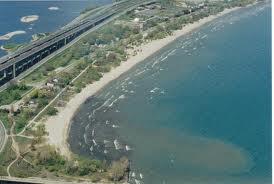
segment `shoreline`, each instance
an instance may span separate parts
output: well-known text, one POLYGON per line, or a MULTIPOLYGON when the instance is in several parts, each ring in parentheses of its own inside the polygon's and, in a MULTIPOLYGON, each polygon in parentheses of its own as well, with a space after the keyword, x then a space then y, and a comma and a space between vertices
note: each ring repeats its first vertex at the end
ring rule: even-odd
POLYGON ((123 74, 142 61, 177 39, 182 36, 198 28, 207 23, 211 22, 217 18, 236 10, 240 9, 240 7, 234 7, 236 8, 227 9, 215 15, 211 15, 191 24, 188 24, 183 27, 183 29, 174 31, 173 34, 162 39, 156 40, 151 41, 140 46, 134 48, 134 50, 139 50, 136 55, 132 56, 132 55, 125 61, 122 62, 120 66, 114 68, 109 72, 104 74, 100 80, 86 86, 82 91, 71 98, 64 108, 60 109, 59 108, 59 112, 56 116, 48 117, 44 123, 48 134, 47 139, 47 143, 56 147, 56 149, 60 151, 61 154, 69 158, 72 154, 69 147, 68 141, 67 141, 70 129, 71 121, 75 114, 79 108, 88 98, 96 93, 100 90, 110 82, 116 79, 123 74))
POLYGON ((28 23, 36 21, 40 18, 39 17, 38 15, 27 15, 29 16, 24 16, 20 18, 20 21, 23 23, 28 23))
POLYGON ((0 35, 0 41, 2 40, 6 41, 4 40, 9 40, 10 39, 14 36, 22 34, 26 34, 26 31, 20 30, 16 31, 15 31, 7 33, 4 35, 0 35))

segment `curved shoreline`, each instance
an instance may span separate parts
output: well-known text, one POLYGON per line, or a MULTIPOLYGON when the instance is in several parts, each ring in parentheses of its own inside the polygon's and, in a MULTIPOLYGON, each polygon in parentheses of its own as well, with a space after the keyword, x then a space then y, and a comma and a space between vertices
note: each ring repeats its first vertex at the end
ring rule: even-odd
POLYGON ((38 15, 30 15, 26 16, 22 17, 21 16, 20 21, 24 23, 28 23, 36 21, 40 18, 39 17, 38 15))
POLYGON ((88 98, 96 93, 100 90, 106 85, 110 82, 116 79, 120 76, 145 59, 180 37, 200 27, 205 24, 210 22, 221 16, 227 14, 240 8, 240 7, 230 9, 226 9, 222 12, 216 15, 212 15, 204 18, 194 23, 185 25, 182 30, 178 30, 173 32, 173 34, 162 39, 152 41, 135 48, 135 50, 142 50, 134 56, 130 56, 126 61, 121 63, 121 65, 113 69, 109 72, 104 74, 102 78, 92 84, 86 86, 82 91, 71 98, 64 108, 59 109, 59 113, 55 116, 49 117, 45 122, 46 129, 48 132, 48 143, 55 146, 60 152, 63 155, 70 157, 71 153, 67 139, 69 134, 71 122, 72 119, 79 108, 88 98))
POLYGON ((20 30, 16 31, 10 32, 4 35, 0 35, 0 41, 3 40, 8 40, 12 38, 14 36, 22 34, 26 34, 26 31, 20 30))

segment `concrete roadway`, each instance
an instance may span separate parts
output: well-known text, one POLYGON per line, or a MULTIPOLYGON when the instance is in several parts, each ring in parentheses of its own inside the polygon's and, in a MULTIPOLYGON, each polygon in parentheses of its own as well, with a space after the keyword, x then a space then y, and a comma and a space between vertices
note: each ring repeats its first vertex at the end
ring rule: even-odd
POLYGON ((8 65, 11 65, 25 58, 26 58, 36 52, 40 51, 61 40, 75 33, 79 30, 81 30, 89 25, 91 25, 106 16, 109 15, 116 13, 122 10, 127 9, 129 5, 134 5, 139 3, 143 0, 136 1, 138 2, 126 0, 118 3, 114 3, 110 5, 107 5, 99 11, 79 22, 67 27, 66 26, 53 33, 47 37, 41 40, 36 41, 13 53, 8 55, 1 58, 0 59, 0 64, 1 62, 0 68, 5 68, 7 64, 8 65))
MULTIPOLYGON (((33 66, 29 69, 24 72, 15 78, 16 80, 20 80, 27 76, 28 75, 36 69, 42 65, 50 59, 62 52, 73 45, 73 44, 77 42, 85 36, 101 27, 106 24, 110 22, 123 14, 128 11, 133 9, 137 7, 141 4, 147 4, 145 3, 155 2, 155 0, 139 0, 134 2, 134 5, 130 5, 132 6, 126 5, 130 7, 128 7, 124 9, 119 13, 113 16, 96 26, 92 28, 75 39, 69 43, 53 53, 48 56, 40 61, 40 62, 33 66)), ((107 6, 95 14, 97 15, 96 16, 109 8, 109 6, 107 6)), ((0 92, 7 88, 7 84, 5 84, 0 87, 0 92)), ((128 0, 125 0, 121 2, 125 2, 128 0)), ((0 59, 1 61, 1 57, 0 59)))

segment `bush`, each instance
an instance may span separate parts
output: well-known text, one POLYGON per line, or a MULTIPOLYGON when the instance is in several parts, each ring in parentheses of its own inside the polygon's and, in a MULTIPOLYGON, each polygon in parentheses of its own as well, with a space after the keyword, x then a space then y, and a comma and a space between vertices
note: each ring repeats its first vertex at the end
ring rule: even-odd
POLYGON ((57 114, 58 110, 54 107, 50 107, 52 106, 48 107, 47 111, 47 115, 53 116, 57 114))
POLYGON ((57 171, 66 164, 66 162, 65 158, 57 153, 54 148, 48 145, 38 149, 40 150, 36 153, 34 161, 35 164, 44 166, 45 167, 51 171, 57 171))
POLYGON ((118 161, 114 161, 111 165, 109 169, 109 179, 113 181, 121 181, 124 177, 126 172, 129 172, 129 163, 128 159, 124 158, 122 158, 118 161))
POLYGON ((14 101, 19 100, 21 99, 21 95, 25 93, 26 91, 30 89, 30 87, 29 87, 24 84, 18 84, 11 82, 7 89, 1 92, 0 93, 0 105, 6 105, 12 103, 14 101))

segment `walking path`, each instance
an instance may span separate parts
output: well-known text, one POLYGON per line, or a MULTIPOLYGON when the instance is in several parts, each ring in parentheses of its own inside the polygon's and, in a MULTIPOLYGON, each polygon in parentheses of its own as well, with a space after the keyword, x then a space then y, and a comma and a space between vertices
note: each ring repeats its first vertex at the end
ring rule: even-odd
POLYGON ((0 121, 0 154, 2 152, 6 144, 7 140, 7 135, 5 127, 1 120, 0 121))

